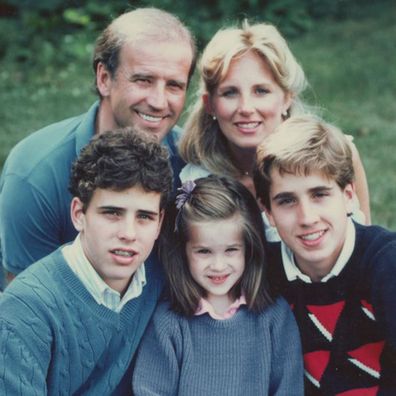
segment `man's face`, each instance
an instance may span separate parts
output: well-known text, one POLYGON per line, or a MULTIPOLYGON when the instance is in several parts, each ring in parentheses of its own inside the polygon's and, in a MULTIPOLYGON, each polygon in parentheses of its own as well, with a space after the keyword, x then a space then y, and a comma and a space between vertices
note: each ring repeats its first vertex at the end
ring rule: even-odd
POLYGON ((149 255, 159 234, 163 214, 160 210, 160 193, 144 191, 139 185, 122 191, 116 191, 104 189, 96 189, 85 213, 82 211, 83 206, 79 198, 72 198, 71 213, 74 226, 80 232, 82 247, 87 258, 95 270, 110 287, 122 293, 128 285, 134 273, 149 255))
POLYGON ((348 185, 342 190, 335 181, 327 178, 322 173, 313 172, 306 176, 287 174, 280 175, 278 170, 271 170, 271 182, 270 195, 271 210, 267 212, 269 218, 272 225, 276 226, 280 236, 293 252, 297 264, 301 270, 313 279, 325 276, 333 267, 341 251, 346 237, 347 214, 352 209, 353 187, 348 185))
POLYGON ((106 128, 133 126, 139 130, 155 134, 161 141, 176 123, 182 111, 184 105, 188 80, 192 59, 192 51, 188 42, 154 42, 145 40, 136 42, 124 44, 119 55, 119 65, 113 79, 101 63, 97 71, 97 84, 102 96, 101 110, 105 126, 99 126, 101 133, 106 128))

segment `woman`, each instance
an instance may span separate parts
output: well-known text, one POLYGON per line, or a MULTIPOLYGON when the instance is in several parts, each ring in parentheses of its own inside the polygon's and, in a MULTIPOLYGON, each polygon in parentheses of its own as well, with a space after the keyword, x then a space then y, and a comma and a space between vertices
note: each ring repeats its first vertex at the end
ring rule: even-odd
MULTIPOLYGON (((252 177, 256 148, 281 122, 292 115, 306 111, 305 107, 300 99, 300 95, 307 85, 304 72, 291 52, 285 40, 274 26, 262 23, 251 25, 244 21, 242 28, 227 28, 216 33, 203 52, 200 64, 200 93, 185 126, 185 133, 180 143, 180 154, 188 164, 182 171, 180 175, 182 182, 211 174, 230 176, 239 180, 255 194, 252 177)), ((356 193, 359 201, 354 215, 359 222, 370 223, 369 195, 365 172, 355 145, 350 141, 354 154, 354 163, 356 178, 356 193)))

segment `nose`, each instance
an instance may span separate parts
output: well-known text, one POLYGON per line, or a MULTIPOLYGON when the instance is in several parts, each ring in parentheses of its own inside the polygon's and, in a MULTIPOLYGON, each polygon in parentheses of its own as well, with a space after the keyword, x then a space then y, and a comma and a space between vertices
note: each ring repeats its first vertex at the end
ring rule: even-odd
POLYGON ((254 107, 253 98, 248 94, 246 94, 242 93, 240 97, 239 106, 239 113, 244 116, 247 116, 251 115, 254 111, 254 107))
POLYGON ((300 225, 305 226, 309 226, 316 223, 319 219, 319 216, 317 210, 315 209, 315 205, 306 200, 302 200, 299 204, 298 211, 299 221, 300 225))
POLYGON ((218 272, 220 272, 225 269, 227 265, 226 264, 224 257, 221 255, 214 255, 210 265, 211 270, 218 272))
POLYGON ((149 90, 148 95, 146 99, 147 103, 153 110, 158 111, 164 110, 167 106, 167 100, 166 87, 164 83, 162 82, 157 82, 157 83, 153 85, 151 89, 149 90))
POLYGON ((127 241, 132 241, 136 239, 136 225, 134 221, 132 220, 125 219, 124 221, 119 223, 118 237, 120 240, 127 241))

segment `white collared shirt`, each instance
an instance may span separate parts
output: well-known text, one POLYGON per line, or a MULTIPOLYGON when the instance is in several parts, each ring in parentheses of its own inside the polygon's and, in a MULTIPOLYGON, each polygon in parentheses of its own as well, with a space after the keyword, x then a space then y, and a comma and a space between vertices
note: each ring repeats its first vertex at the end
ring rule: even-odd
POLYGON ((143 287, 147 284, 146 279, 144 263, 140 265, 134 274, 128 288, 122 298, 119 292, 109 287, 94 269, 85 255, 80 240, 80 235, 79 233, 73 243, 66 245, 62 248, 62 253, 67 263, 72 270, 81 281, 98 304, 100 304, 116 312, 120 312, 126 303, 132 299, 137 297, 142 293, 143 287))
MULTIPOLYGON (((356 232, 355 227, 351 219, 348 219, 345 241, 339 257, 329 273, 320 280, 320 282, 326 282, 333 277, 338 276, 345 266, 352 255, 355 244, 356 232)), ((288 281, 292 281, 298 278, 307 283, 313 283, 310 277, 300 271, 295 262, 293 253, 287 245, 281 240, 281 249, 283 265, 288 281)))

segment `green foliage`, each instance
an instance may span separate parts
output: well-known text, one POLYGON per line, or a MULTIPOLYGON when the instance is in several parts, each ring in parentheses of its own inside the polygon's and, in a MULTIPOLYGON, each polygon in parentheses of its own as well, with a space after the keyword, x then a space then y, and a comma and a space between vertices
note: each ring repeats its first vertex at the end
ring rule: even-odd
MULTIPOLYGON (((326 109, 323 113, 326 119, 337 124, 345 131, 353 135, 365 167, 369 181, 373 222, 384 225, 396 230, 396 159, 394 153, 396 130, 396 114, 394 110, 396 99, 396 42, 396 10, 392 0, 286 0, 220 0, 215 2, 204 0, 198 2, 175 0, 142 0, 130 2, 123 0, 6 0, 10 7, 7 18, 0 16, 0 93, 2 129, 0 135, 0 167, 13 146, 27 134, 47 124, 85 111, 96 97, 91 88, 93 80, 90 63, 94 42, 98 32, 114 17, 128 9, 143 6, 155 6, 175 13, 196 33, 201 49, 219 27, 247 18, 257 21, 273 21, 288 38, 292 49, 303 66, 312 87, 308 96, 310 102, 326 109)), ((194 80, 188 95, 194 97, 194 80)))
MULTIPOLYGON (((11 22, 0 17, 0 33, 5 32, 5 24, 8 24, 7 29, 12 34, 2 34, 0 40, 0 59, 6 57, 21 63, 34 63, 41 67, 49 62, 64 62, 68 60, 62 57, 65 36, 76 37, 82 42, 81 47, 73 45, 76 57, 85 56, 83 49, 112 18, 129 9, 150 6, 162 8, 177 15, 190 26, 196 36, 200 49, 221 26, 232 24, 245 18, 257 21, 267 21, 276 25, 288 37, 298 36, 312 29, 316 20, 323 18, 345 17, 356 11, 366 0, 216 0, 187 1, 181 0, 138 0, 134 1, 118 0, 67 0, 6 0, 5 4, 10 8, 11 22)), ((388 1, 382 0, 376 4, 388 1)), ((69 56, 71 50, 66 50, 69 56)))

